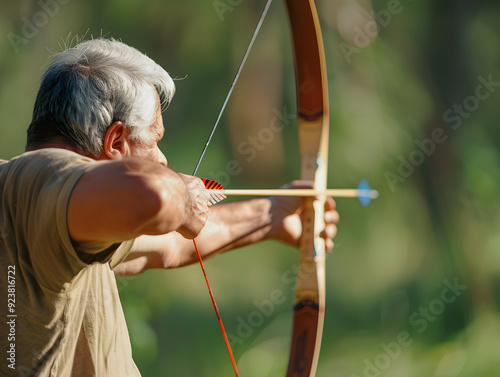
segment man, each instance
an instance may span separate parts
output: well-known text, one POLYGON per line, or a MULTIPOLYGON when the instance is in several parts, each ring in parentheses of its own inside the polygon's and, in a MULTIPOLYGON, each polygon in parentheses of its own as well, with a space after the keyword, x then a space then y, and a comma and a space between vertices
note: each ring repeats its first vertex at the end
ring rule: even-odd
MULTIPOLYGON (((34 105, 33 118, 28 130, 27 152, 11 160, 0 162, 0 262, 6 272, 0 275, 0 290, 9 293, 8 318, 2 321, 0 345, 9 358, 0 368, 3 374, 11 376, 141 376, 132 358, 129 338, 116 287, 115 274, 134 275, 151 268, 173 268, 196 262, 192 239, 196 237, 204 258, 240 246, 270 238, 297 245, 301 232, 299 217, 301 199, 265 198, 218 205, 208 208, 209 196, 198 178, 177 173, 167 167, 167 160, 157 146, 164 133, 161 112, 169 105, 175 90, 172 79, 161 67, 135 49, 114 40, 97 39, 88 41, 57 54, 45 73, 34 105)), ((338 216, 331 198, 327 202, 324 237, 330 250, 333 246, 338 216)))

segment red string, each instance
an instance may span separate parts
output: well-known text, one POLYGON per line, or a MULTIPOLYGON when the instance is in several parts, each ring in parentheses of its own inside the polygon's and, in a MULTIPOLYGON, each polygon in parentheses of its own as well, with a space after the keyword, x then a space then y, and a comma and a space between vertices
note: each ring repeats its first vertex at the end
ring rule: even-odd
POLYGON ((197 254, 206 282, 209 293, 220 325, 221 330, 225 340, 229 355, 231 359, 234 370, 237 377, 240 377, 236 364, 232 350, 221 318, 214 296, 207 276, 202 259, 195 240, 193 238, 193 241, 197 254))

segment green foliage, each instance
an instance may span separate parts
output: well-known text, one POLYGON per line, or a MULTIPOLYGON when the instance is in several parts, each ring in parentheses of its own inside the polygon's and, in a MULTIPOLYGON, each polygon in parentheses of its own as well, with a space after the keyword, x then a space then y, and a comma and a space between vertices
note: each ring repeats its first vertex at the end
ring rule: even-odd
MULTIPOLYGON (((354 200, 340 199, 336 202, 341 216, 335 250, 327 258, 327 305, 323 346, 317 375, 330 377, 403 376, 470 377, 499 375, 498 350, 500 346, 499 286, 500 276, 500 203, 499 194, 500 170, 498 112, 500 72, 500 4, 496 1, 358 1, 318 1, 327 56, 331 105, 330 174, 329 187, 354 187, 363 176, 382 194, 369 208, 362 208, 354 200), (467 288, 452 293, 448 285, 456 281, 467 288), (375 22, 379 33, 375 38, 366 27, 375 22), (377 17, 369 16, 372 6, 377 17)), ((0 15, 0 115, 0 158, 10 158, 23 152, 26 131, 41 74, 47 62, 48 48, 56 50, 69 33, 116 37, 148 54, 178 79, 176 97, 164 116, 166 135, 161 145, 170 163, 180 171, 190 173, 213 124, 256 23, 263 2, 236 1, 72 0, 60 5, 32 37, 22 33, 26 22, 43 10, 38 1, 2 1, 0 15), (12 44, 12 33, 24 41, 12 44)), ((232 375, 231 368, 199 267, 192 266, 173 271, 152 271, 138 277, 119 280, 120 292, 131 335, 135 359, 144 376, 232 375)), ((236 147, 269 123, 272 109, 294 108, 290 43, 283 6, 276 1, 241 78, 243 87, 237 89, 198 174, 212 178, 227 170, 227 161, 236 161, 243 171, 231 177, 229 187, 275 187, 298 177, 297 142, 293 124, 248 162, 236 147)), ((297 251, 271 241, 211 259, 206 266, 243 376, 284 376, 288 356, 293 284, 288 278, 297 262, 297 251), (261 305, 274 294, 281 291, 285 302, 273 306, 269 315, 262 313, 261 305)))

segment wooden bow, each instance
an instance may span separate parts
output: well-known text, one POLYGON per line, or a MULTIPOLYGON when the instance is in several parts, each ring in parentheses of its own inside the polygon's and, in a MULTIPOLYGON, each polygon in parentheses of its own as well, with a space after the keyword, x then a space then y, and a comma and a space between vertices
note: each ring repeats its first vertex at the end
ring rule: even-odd
MULTIPOLYGON (((324 317, 325 285, 325 243, 320 234, 324 228, 324 209, 326 198, 329 119, 327 85, 324 50, 316 8, 313 0, 285 0, 291 25, 295 55, 297 86, 298 127, 301 161, 301 179, 314 182, 314 191, 320 194, 315 197, 309 197, 305 199, 302 215, 303 230, 300 245, 300 260, 296 287, 293 330, 290 359, 287 377, 311 377, 315 376, 321 342, 324 317)), ((216 128, 253 43, 271 2, 268 0, 256 30, 236 74, 218 117, 193 173, 195 175, 216 128)), ((236 376, 239 374, 203 265, 202 258, 194 241, 198 256, 232 361, 236 376)))
MULTIPOLYGON (((295 54, 299 142, 301 159, 301 179, 314 181, 314 189, 320 192, 325 192, 327 183, 329 120, 327 80, 323 42, 316 8, 314 0, 285 0, 290 21, 295 54)), ((325 195, 320 195, 319 198, 306 198, 302 218, 303 229, 300 244, 300 259, 296 286, 292 341, 287 377, 315 377, 322 337, 325 305, 325 241, 319 236, 324 227, 324 215, 325 195)))

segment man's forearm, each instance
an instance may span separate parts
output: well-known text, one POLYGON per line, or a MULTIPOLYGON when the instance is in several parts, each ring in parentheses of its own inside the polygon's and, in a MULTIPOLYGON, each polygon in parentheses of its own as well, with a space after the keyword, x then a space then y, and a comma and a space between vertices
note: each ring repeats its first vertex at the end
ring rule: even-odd
POLYGON ((209 222, 197 238, 196 240, 203 258, 208 257, 219 252, 228 250, 239 247, 265 239, 268 234, 271 227, 271 217, 270 212, 271 202, 265 198, 242 201, 222 204, 214 207, 210 215, 209 222))
MULTIPOLYGON (((239 247, 262 240, 268 235, 271 225, 270 208, 271 204, 268 199, 261 198, 245 201, 219 204, 211 208, 208 222, 196 239, 200 253, 204 259, 221 252, 239 247)), ((141 236, 135 241, 134 246, 128 258, 115 268, 115 274, 120 275, 134 275, 151 268, 172 268, 184 266, 198 261, 192 240, 184 238, 178 232, 172 232, 167 234, 158 236, 141 236)))

